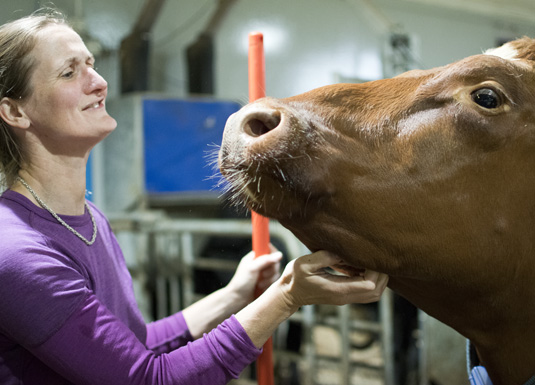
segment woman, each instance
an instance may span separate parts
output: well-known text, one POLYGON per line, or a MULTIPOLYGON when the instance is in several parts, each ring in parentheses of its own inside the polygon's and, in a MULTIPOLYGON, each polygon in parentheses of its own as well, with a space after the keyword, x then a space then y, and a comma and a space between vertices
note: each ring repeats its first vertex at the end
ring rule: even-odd
POLYGON ((144 323, 134 299, 130 278, 120 249, 105 217, 92 203, 85 201, 86 164, 90 150, 115 129, 116 121, 105 112, 107 83, 95 70, 93 57, 80 38, 58 14, 49 12, 20 19, 0 27, 0 167, 7 189, 0 198, 0 384, 211 384, 223 384, 234 378, 258 356, 261 347, 277 327, 302 305, 317 303, 341 304, 378 301, 388 277, 372 272, 354 277, 335 277, 325 273, 323 268, 342 262, 328 252, 319 252, 299 258, 288 265, 276 282, 280 253, 276 252, 254 260, 252 254, 244 257, 229 285, 179 313, 148 325, 144 323), (268 289, 250 304, 256 279, 268 289))

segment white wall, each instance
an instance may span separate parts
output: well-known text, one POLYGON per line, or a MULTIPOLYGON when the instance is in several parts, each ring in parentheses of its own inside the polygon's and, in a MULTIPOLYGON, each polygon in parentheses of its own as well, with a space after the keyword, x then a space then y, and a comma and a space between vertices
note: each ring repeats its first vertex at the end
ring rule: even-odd
POLYGON ((309 0, 303 1, 274 0, 268 1, 253 0, 239 2, 223 25, 217 38, 217 95, 246 99, 247 95, 247 44, 249 31, 261 31, 264 35, 266 62, 266 93, 271 96, 284 97, 337 81, 337 76, 360 78, 370 80, 382 77, 381 58, 381 40, 376 28, 367 20, 366 15, 344 1, 309 0))
POLYGON ((535 36, 535 25, 517 21, 497 20, 490 17, 439 8, 433 8, 400 0, 371 1, 378 9, 372 10, 363 1, 355 0, 249 0, 239 2, 222 27, 217 39, 217 92, 218 96, 246 99, 247 86, 246 45, 248 31, 263 30, 266 47, 266 86, 268 95, 279 97, 289 96, 319 86, 337 81, 337 74, 367 80, 376 79, 383 75, 382 63, 389 37, 389 22, 397 31, 408 34, 413 40, 415 56, 419 59, 418 68, 430 68, 447 64, 494 46, 497 39, 519 37, 523 35, 535 36))

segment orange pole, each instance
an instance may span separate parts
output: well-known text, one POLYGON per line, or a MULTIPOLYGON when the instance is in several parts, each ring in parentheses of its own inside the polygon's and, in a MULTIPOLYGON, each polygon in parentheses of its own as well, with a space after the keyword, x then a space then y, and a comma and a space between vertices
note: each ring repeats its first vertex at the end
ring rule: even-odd
MULTIPOLYGON (((252 102, 260 98, 265 97, 265 66, 263 40, 263 34, 258 32, 253 32, 249 34, 249 55, 248 59, 249 101, 252 102)), ((256 257, 270 253, 269 242, 270 244, 269 229, 269 219, 253 211, 251 211, 253 232, 252 233, 252 247, 256 257)), ((259 385, 274 385, 273 352, 273 347, 272 338, 270 337, 263 347, 263 351, 257 361, 257 377, 259 385)), ((257 296, 261 294, 260 289, 255 292, 257 296)))

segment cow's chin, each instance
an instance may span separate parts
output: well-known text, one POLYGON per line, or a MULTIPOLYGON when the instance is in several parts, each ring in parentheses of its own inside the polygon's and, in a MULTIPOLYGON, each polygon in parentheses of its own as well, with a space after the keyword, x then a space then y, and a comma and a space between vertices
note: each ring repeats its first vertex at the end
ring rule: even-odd
POLYGON ((270 175, 266 175, 258 174, 254 176, 243 175, 227 178, 230 184, 229 197, 233 205, 239 208, 243 207, 256 212, 264 216, 279 220, 289 220, 304 219, 317 210, 325 200, 321 194, 308 191, 305 187, 298 183, 292 182, 288 182, 270 175))

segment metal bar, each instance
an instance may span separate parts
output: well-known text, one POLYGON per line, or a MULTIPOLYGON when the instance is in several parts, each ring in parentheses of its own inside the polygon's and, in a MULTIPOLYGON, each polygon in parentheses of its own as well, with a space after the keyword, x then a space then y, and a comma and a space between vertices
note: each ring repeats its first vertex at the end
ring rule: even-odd
POLYGON ((312 385, 316 382, 314 380, 317 367, 317 360, 313 337, 313 328, 316 322, 315 311, 315 305, 308 305, 301 308, 303 332, 303 338, 305 357, 306 370, 303 371, 303 383, 312 385))
MULTIPOLYGON (((379 322, 361 320, 357 319, 350 319, 348 323, 351 330, 365 331, 368 332, 378 333, 378 334, 382 333, 382 326, 379 322)), ((339 323, 338 317, 334 316, 326 316, 322 317, 321 321, 315 321, 315 325, 323 325, 333 327, 338 327, 339 323)), ((294 313, 289 319, 299 322, 304 322, 303 317, 300 313, 294 313)))
MULTIPOLYGON (((252 236, 252 226, 250 220, 233 219, 229 220, 213 219, 167 219, 159 212, 154 213, 137 213, 133 214, 113 213, 108 214, 108 218, 112 226, 115 231, 131 231, 163 233, 167 232, 172 233, 180 233, 186 231, 194 234, 217 235, 248 236, 252 236)), ((307 248, 288 230, 279 223, 275 221, 270 221, 269 227, 271 236, 283 240, 288 249, 288 255, 291 260, 309 252, 307 248)))
POLYGON ((180 297, 180 286, 179 277, 174 274, 169 277, 169 299, 170 313, 173 314, 178 312, 182 309, 180 297))
POLYGON ((427 347, 428 342, 427 339, 428 333, 426 329, 428 324, 427 319, 429 317, 426 313, 421 310, 418 310, 418 324, 419 334, 418 341, 420 349, 419 350, 419 366, 418 370, 419 374, 419 385, 427 385, 429 382, 429 373, 427 347))
POLYGON ((194 259, 195 259, 193 251, 193 238, 191 232, 183 232, 181 235, 181 250, 183 273, 183 289, 184 305, 185 307, 191 305, 194 301, 193 297, 194 291, 193 269, 194 259))
POLYGON ((385 385, 395 385, 394 357, 393 336, 393 293, 390 289, 386 289, 383 294, 379 304, 380 320, 382 332, 382 343, 384 363, 384 371, 385 385))
POLYGON ((168 316, 167 301, 168 298, 167 293, 167 279, 163 276, 156 276, 156 291, 157 295, 156 298, 156 303, 157 319, 161 319, 168 316))
POLYGON ((197 257, 194 262, 194 266, 199 269, 208 270, 213 270, 233 272, 235 271, 238 265, 238 261, 234 261, 218 259, 197 257))
POLYGON ((340 371, 342 384, 350 384, 351 373, 350 356, 350 326, 349 322, 350 314, 350 305, 344 305, 337 308, 338 312, 340 339, 341 337, 341 350, 340 365, 341 369, 340 371))

